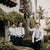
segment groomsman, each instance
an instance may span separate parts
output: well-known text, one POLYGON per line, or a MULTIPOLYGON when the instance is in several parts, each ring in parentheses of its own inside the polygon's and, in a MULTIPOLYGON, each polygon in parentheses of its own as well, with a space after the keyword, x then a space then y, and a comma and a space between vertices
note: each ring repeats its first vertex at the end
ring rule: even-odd
POLYGON ((16 32, 15 24, 13 23, 11 23, 11 28, 10 26, 9 31, 10 35, 9 33, 10 37, 10 41, 15 45, 15 44, 16 32))
POLYGON ((20 46, 23 46, 24 42, 23 44, 23 38, 25 35, 25 31, 23 27, 22 26, 22 22, 20 22, 22 21, 18 22, 18 27, 16 29, 16 45, 20 44, 20 46))
POLYGON ((41 24, 37 23, 36 22, 35 27, 36 28, 30 29, 29 25, 28 28, 30 31, 33 31, 32 40, 32 45, 31 45, 34 49, 35 50, 40 50, 41 46, 41 41, 43 38, 43 33, 41 27, 40 29, 40 25, 41 24))

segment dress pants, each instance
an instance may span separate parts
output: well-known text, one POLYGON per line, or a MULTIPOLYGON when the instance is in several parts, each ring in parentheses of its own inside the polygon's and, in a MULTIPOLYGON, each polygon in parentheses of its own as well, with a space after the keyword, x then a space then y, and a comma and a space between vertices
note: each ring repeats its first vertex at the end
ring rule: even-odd
POLYGON ((24 42, 23 44, 23 38, 21 37, 16 37, 15 42, 17 47, 18 45, 23 46, 24 42))
POLYGON ((15 45, 15 40, 16 36, 11 35, 10 37, 10 41, 14 44, 12 45, 15 45))
MULTIPOLYGON (((35 42, 31 44, 31 47, 35 50, 40 50, 41 46, 41 40, 37 41, 39 42, 35 42)), ((37 39, 35 38, 34 38, 35 40, 37 39)))

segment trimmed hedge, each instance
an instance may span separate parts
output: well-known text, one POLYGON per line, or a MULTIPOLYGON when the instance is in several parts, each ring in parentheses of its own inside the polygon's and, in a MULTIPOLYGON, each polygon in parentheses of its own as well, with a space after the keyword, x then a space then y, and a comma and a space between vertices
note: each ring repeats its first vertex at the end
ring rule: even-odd
POLYGON ((44 35, 44 42, 48 42, 48 35, 44 35))
POLYGON ((21 46, 14 46, 11 42, 1 41, 0 42, 0 50, 34 50, 32 48, 21 46))
POLYGON ((31 47, 32 39, 31 38, 29 39, 24 39, 24 46, 29 47, 31 47))
POLYGON ((50 40, 50 35, 48 35, 48 39, 50 40))
MULTIPOLYGON (((24 24, 24 16, 19 13, 15 11, 14 11, 7 13, 0 8, 0 20, 4 21, 7 20, 5 21, 10 21, 10 25, 12 21, 14 24, 15 22, 16 26, 18 21, 22 21, 24 24)), ((5 24, 7 24, 6 22, 5 24)))

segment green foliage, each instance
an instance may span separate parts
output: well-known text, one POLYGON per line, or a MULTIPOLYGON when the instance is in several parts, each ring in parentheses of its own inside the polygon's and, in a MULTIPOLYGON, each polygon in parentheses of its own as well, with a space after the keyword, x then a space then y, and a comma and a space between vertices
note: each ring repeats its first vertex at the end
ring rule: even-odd
POLYGON ((24 46, 29 47, 31 47, 32 39, 31 38, 29 39, 24 39, 24 46))
MULTIPOLYGON (((46 25, 49 25, 50 24, 50 22, 49 20, 50 20, 50 19, 47 19, 46 20, 46 25), (48 22, 48 21, 49 21, 49 22, 48 22)), ((50 26, 48 26, 48 30, 47 28, 46 31, 50 32, 50 26)))
POLYGON ((34 13, 33 11, 33 15, 34 17, 34 13))
POLYGON ((7 19, 7 13, 0 8, 0 20, 3 20, 3 18, 7 19))
POLYGON ((44 42, 48 42, 48 35, 44 35, 44 42))
POLYGON ((18 21, 22 21, 24 25, 24 16, 14 11, 13 11, 9 13, 7 13, 0 8, 0 20, 5 20, 10 21, 10 24, 12 22, 16 24, 16 26, 18 21))
POLYGON ((44 43, 44 39, 42 39, 41 42, 41 47, 42 47, 44 43))
POLYGON ((9 18, 10 22, 12 22, 16 24, 16 26, 18 22, 21 21, 24 23, 24 20, 23 15, 20 14, 14 11, 13 11, 9 13, 9 18))
POLYGON ((50 50, 50 42, 46 42, 48 43, 44 43, 42 47, 42 50, 50 50))
POLYGON ((46 21, 46 25, 50 24, 50 22, 48 22, 50 19, 47 19, 46 21))
POLYGON ((48 35, 48 39, 50 40, 50 35, 48 35))
MULTIPOLYGON (((30 19, 30 28, 34 28, 35 24, 35 19, 31 18, 30 19)), ((31 34, 32 36, 32 31, 31 34)))
POLYGON ((5 41, 1 41, 0 44, 0 50, 34 50, 32 48, 21 46, 15 46, 10 42, 5 41))
POLYGON ((33 28, 34 28, 35 24, 35 20, 32 18, 30 18, 30 27, 33 28))
POLYGON ((37 13, 38 13, 40 18, 42 18, 44 13, 44 10, 46 10, 41 8, 43 7, 39 6, 39 9, 37 13))

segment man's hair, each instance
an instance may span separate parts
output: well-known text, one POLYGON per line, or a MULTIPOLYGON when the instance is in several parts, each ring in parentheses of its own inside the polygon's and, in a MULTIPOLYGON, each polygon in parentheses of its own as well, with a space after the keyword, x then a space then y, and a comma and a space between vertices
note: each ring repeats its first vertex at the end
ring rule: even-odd
POLYGON ((19 20, 18 25, 23 22, 21 20, 20 22, 19 20))
POLYGON ((13 23, 12 21, 11 25, 15 24, 13 23))
POLYGON ((36 23, 34 24, 39 24, 40 26, 40 23, 36 23))
POLYGON ((19 26, 19 24, 23 22, 21 21, 19 21, 17 25, 18 28, 19 26))

